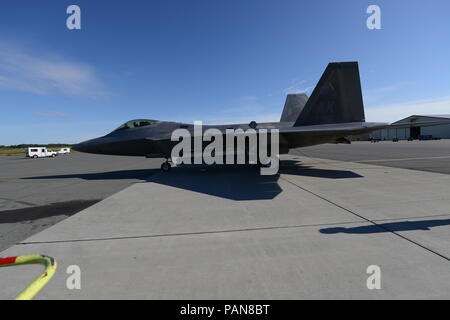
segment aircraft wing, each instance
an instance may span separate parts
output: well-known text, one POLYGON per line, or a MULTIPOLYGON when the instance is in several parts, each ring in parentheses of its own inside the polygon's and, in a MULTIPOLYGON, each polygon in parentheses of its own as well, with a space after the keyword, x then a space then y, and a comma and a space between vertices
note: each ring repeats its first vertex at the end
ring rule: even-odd
POLYGON ((349 143, 349 141, 344 138, 350 136, 363 134, 388 127, 390 125, 383 123, 376 123, 357 122, 353 123, 345 123, 335 124, 319 125, 295 127, 284 128, 280 128, 280 137, 288 142, 290 147, 293 148, 303 147, 315 145, 323 143, 349 143))
POLYGON ((280 128, 280 134, 291 134, 314 133, 331 133, 342 134, 344 133, 348 135, 356 131, 356 134, 368 132, 385 128, 391 126, 386 123, 379 123, 357 122, 352 123, 329 124, 308 126, 292 127, 280 128))

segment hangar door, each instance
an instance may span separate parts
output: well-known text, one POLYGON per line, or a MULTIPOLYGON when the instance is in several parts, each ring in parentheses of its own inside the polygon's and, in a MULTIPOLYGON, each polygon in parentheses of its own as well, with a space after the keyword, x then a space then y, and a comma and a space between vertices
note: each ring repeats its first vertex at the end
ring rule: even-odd
POLYGON ((411 138, 415 139, 419 139, 419 138, 421 134, 421 127, 411 127, 410 130, 410 134, 411 138))

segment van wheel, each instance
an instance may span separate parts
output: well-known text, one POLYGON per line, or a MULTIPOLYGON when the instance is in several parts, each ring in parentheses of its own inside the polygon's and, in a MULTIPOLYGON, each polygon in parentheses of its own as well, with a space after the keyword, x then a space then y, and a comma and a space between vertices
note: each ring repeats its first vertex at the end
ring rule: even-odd
POLYGON ((39 157, 36 155, 33 156, 34 160, 35 159, 39 157))
POLYGON ((54 154, 52 155, 53 159, 56 155, 54 154))

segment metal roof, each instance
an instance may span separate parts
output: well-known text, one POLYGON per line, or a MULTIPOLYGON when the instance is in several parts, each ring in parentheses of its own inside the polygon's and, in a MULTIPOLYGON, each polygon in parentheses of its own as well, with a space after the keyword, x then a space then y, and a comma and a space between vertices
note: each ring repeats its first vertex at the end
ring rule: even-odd
POLYGON ((399 120, 393 123, 400 123, 405 122, 409 120, 412 120, 416 118, 421 118, 446 119, 450 120, 450 114, 446 115, 412 115, 406 118, 399 120))

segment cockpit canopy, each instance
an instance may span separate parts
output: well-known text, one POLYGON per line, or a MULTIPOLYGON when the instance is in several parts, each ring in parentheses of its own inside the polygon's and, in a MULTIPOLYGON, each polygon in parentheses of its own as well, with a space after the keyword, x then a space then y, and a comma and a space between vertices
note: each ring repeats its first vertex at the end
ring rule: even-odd
POLYGON ((114 131, 124 130, 128 129, 141 127, 153 125, 157 123, 159 121, 154 120, 144 119, 135 119, 137 120, 132 120, 127 122, 119 127, 115 130, 114 131))

